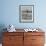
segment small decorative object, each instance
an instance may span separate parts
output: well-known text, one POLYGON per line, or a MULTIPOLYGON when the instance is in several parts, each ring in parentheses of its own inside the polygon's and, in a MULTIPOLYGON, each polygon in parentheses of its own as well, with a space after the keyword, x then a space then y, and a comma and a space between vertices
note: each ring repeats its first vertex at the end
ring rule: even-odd
POLYGON ((38 30, 36 29, 24 29, 26 33, 27 32, 38 32, 38 30))
POLYGON ((19 15, 20 20, 19 18, 20 22, 22 22, 26 23, 30 22, 34 22, 34 5, 20 5, 19 7, 19 11, 20 17, 19 15))
POLYGON ((12 24, 8 26, 7 31, 10 32, 15 32, 16 31, 14 26, 12 24))
POLYGON ((35 27, 32 31, 33 32, 37 31, 36 30, 35 27))
POLYGON ((26 33, 27 31, 28 33, 28 29, 24 29, 26 33))
POLYGON ((24 28, 25 32, 32 31, 32 29, 25 29, 24 28))

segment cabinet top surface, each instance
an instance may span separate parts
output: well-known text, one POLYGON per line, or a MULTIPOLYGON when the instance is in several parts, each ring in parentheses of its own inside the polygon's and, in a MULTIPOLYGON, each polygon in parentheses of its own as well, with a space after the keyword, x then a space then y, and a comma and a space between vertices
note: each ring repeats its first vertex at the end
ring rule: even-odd
POLYGON ((23 33, 21 32, 29 33, 27 32, 31 33, 45 33, 42 31, 32 31, 34 32, 30 31, 26 32, 24 29, 16 29, 16 31, 14 32, 8 32, 7 30, 7 33, 14 33, 18 32, 23 33))

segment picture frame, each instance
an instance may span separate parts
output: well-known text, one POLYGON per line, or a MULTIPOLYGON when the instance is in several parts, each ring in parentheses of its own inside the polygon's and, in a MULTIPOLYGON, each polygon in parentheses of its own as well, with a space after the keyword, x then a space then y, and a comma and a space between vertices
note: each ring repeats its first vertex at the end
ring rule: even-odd
POLYGON ((19 22, 22 23, 30 23, 34 22, 34 5, 19 5, 19 22))

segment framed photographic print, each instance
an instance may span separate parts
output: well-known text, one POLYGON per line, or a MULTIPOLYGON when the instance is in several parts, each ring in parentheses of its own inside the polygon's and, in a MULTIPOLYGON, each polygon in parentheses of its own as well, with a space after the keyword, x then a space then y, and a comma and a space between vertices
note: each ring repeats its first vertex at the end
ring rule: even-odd
POLYGON ((19 5, 19 21, 25 23, 35 22, 34 21, 34 5, 19 5))

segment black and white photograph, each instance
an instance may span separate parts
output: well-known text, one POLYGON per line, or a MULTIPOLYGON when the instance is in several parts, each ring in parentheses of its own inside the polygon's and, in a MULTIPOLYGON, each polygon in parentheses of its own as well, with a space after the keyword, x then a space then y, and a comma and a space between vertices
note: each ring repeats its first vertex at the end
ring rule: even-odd
POLYGON ((20 20, 19 18, 20 22, 22 22, 27 23, 25 22, 29 23, 27 22, 34 22, 34 5, 20 5, 19 8, 19 13, 20 17, 19 15, 20 20))

